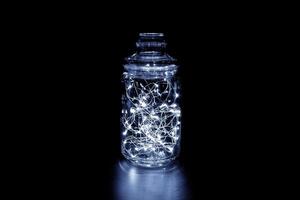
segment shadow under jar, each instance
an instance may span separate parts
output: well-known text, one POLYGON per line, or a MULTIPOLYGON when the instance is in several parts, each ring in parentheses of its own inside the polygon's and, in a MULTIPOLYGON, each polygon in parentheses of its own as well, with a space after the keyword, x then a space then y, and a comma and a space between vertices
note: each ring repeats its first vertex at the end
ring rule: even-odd
POLYGON ((136 44, 137 48, 137 52, 126 59, 122 81, 123 85, 121 121, 121 150, 124 157, 135 165, 146 167, 160 167, 168 165, 178 156, 180 149, 181 125, 181 110, 179 104, 180 95, 179 92, 179 86, 176 74, 178 66, 175 63, 175 59, 170 56, 166 53, 166 44, 163 33, 140 33, 139 38, 136 44))

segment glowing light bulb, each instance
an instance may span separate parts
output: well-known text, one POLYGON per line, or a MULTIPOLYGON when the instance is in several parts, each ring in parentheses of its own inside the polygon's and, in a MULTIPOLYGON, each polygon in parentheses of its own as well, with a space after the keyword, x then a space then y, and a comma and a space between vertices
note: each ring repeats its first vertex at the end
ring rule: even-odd
POLYGON ((173 103, 170 107, 174 108, 178 106, 177 105, 173 103))
POLYGON ((134 108, 130 108, 130 112, 133 113, 137 112, 136 111, 134 108))
POLYGON ((146 107, 148 105, 143 101, 140 102, 140 103, 142 107, 146 107))
POLYGON ((155 115, 150 115, 150 118, 153 119, 159 120, 159 117, 155 115))

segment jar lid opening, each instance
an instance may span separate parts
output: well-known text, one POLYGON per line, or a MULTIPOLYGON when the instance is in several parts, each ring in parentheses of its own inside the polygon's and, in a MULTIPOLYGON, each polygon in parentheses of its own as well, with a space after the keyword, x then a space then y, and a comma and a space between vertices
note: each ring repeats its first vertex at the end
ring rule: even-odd
POLYGON ((139 36, 142 37, 164 37, 164 34, 162 33, 139 33, 139 36))

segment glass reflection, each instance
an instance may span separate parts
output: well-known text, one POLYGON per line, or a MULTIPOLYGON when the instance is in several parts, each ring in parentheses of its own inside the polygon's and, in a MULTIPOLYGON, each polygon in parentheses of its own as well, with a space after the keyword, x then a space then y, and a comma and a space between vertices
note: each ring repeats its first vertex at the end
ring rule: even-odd
POLYGON ((136 167, 132 165, 127 161, 123 160, 118 163, 115 170, 114 191, 115 199, 118 200, 183 200, 190 199, 187 184, 186 178, 184 172, 181 168, 177 163, 165 168, 155 169, 150 169, 146 168, 136 167))

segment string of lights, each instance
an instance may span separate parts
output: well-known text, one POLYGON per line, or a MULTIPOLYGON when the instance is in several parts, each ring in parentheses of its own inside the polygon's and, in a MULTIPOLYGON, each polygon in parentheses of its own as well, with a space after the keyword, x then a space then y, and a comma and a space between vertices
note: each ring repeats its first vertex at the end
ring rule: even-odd
POLYGON ((146 80, 148 79, 137 79, 125 73, 125 92, 123 105, 121 122, 122 124, 122 141, 121 148, 124 155, 132 160, 140 161, 141 159, 148 162, 171 158, 172 157, 180 138, 180 123, 181 111, 178 105, 178 87, 176 82, 166 78, 162 79, 146 80))

